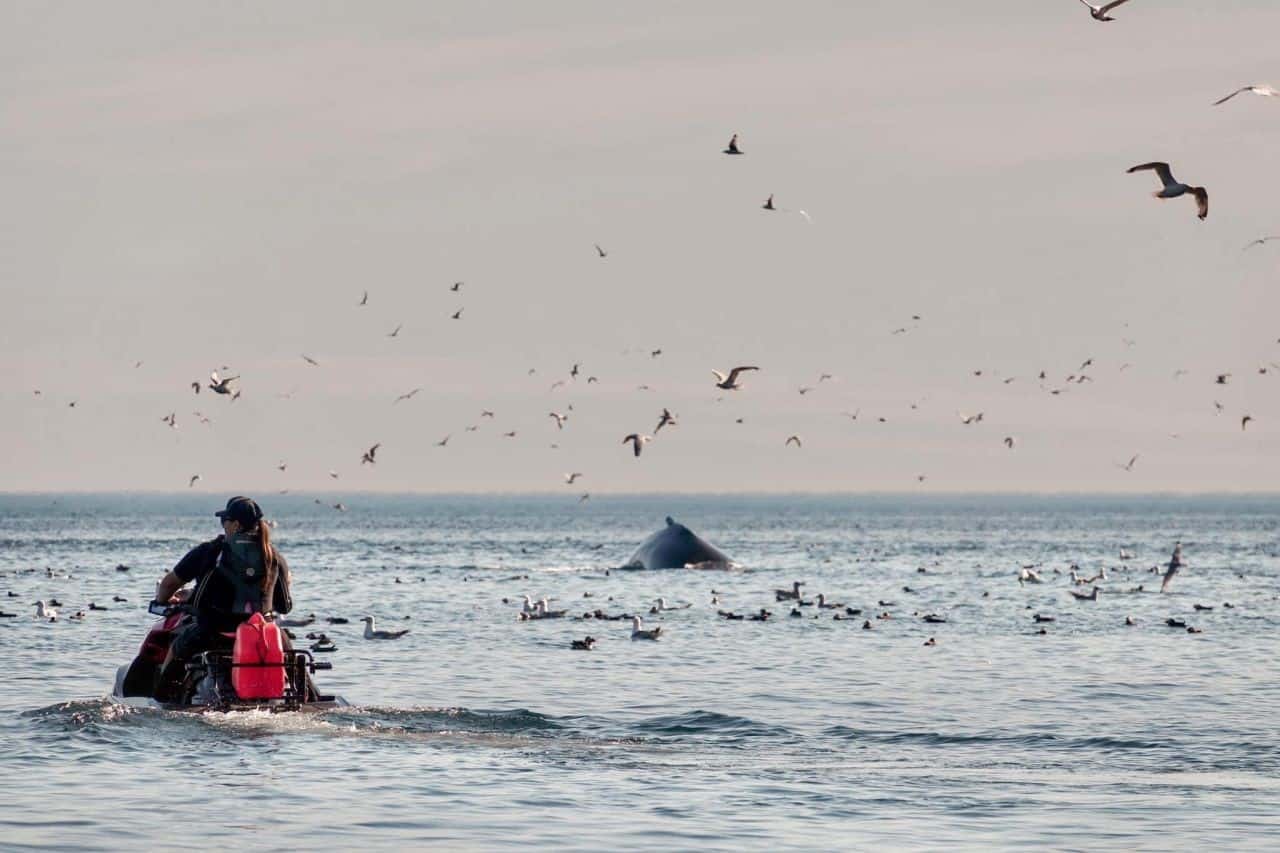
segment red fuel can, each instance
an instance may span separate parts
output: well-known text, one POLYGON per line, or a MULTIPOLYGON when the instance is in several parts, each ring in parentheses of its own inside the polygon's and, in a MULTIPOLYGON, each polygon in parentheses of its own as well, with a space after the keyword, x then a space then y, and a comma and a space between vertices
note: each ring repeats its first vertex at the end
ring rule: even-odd
POLYGON ((235 637, 233 651, 232 685, 239 699, 283 699, 286 683, 283 642, 279 626, 265 620, 260 613, 254 613, 249 619, 238 626, 235 637))

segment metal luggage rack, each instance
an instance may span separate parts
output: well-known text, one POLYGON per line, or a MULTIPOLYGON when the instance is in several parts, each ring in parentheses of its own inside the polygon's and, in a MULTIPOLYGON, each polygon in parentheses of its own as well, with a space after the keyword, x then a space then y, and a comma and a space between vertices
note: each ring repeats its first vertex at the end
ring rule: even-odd
MULTIPOLYGON (((287 711, 296 710, 309 702, 306 697, 307 676, 321 670, 332 670, 332 662, 315 660, 313 655, 307 650, 290 649, 284 652, 285 659, 283 663, 233 663, 231 653, 223 651, 206 651, 197 656, 197 662, 188 662, 187 669, 202 668, 207 672, 229 672, 236 667, 256 668, 284 667, 289 675, 283 697, 271 700, 233 700, 222 697, 219 689, 219 702, 210 706, 225 710, 231 707, 259 708, 272 711, 287 711), (303 685, 302 692, 299 692, 298 685, 303 685)), ((312 702, 331 702, 335 700, 334 696, 317 693, 312 702)))

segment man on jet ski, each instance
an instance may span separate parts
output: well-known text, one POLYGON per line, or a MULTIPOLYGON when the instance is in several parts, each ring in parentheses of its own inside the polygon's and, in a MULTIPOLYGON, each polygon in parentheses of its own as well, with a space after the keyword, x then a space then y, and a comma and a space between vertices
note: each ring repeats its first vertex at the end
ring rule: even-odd
POLYGON ((238 625, 255 613, 287 613, 292 609, 289 568, 284 558, 271 544, 269 528, 257 503, 245 495, 228 499, 225 509, 214 513, 221 520, 223 534, 193 548, 157 583, 156 602, 179 603, 185 600, 179 592, 188 582, 196 581, 194 591, 187 599, 194 613, 194 621, 175 637, 158 680, 159 685, 178 683, 184 662, 204 651, 232 647, 232 636, 238 625))

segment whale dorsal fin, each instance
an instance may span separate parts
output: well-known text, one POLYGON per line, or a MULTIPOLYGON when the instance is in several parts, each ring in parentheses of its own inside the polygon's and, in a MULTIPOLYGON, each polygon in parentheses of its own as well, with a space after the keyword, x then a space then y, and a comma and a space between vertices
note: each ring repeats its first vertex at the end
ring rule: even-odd
POLYGON ((675 520, 670 516, 666 516, 666 523, 668 526, 672 526, 676 524, 675 520))

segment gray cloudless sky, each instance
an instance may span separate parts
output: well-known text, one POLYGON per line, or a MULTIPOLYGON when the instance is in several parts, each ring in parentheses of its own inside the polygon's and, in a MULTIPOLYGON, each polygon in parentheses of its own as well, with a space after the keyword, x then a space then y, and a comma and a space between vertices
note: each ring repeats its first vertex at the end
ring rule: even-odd
POLYGON ((741 1, 730 3, 4 3, 0 36, 0 273, 6 309, 0 314, 0 490, 163 489, 249 490, 594 491, 1230 491, 1274 489, 1280 469, 1280 241, 1241 252, 1251 239, 1280 232, 1280 100, 1243 95, 1217 108, 1211 102, 1243 84, 1280 81, 1280 5, 1263 2, 1131 2, 1099 25, 1076 0, 942 4, 741 1), (1125 175, 1127 166, 1158 158, 1210 192, 1210 218, 1197 222, 1192 200, 1153 201, 1154 174, 1125 175), (189 387, 223 365, 240 378, 238 402, 189 387), (664 406, 680 417, 634 460, 621 436, 652 431, 664 406), (758 363, 740 392, 717 392, 710 370, 758 363), (719 154, 735 131, 747 156, 719 154), (361 452, 381 441, 377 465, 360 465, 361 452), (561 432, 547 413, 570 413, 561 432), (781 212, 760 210, 770 192, 781 212), (966 427, 957 412, 985 416, 966 427))

